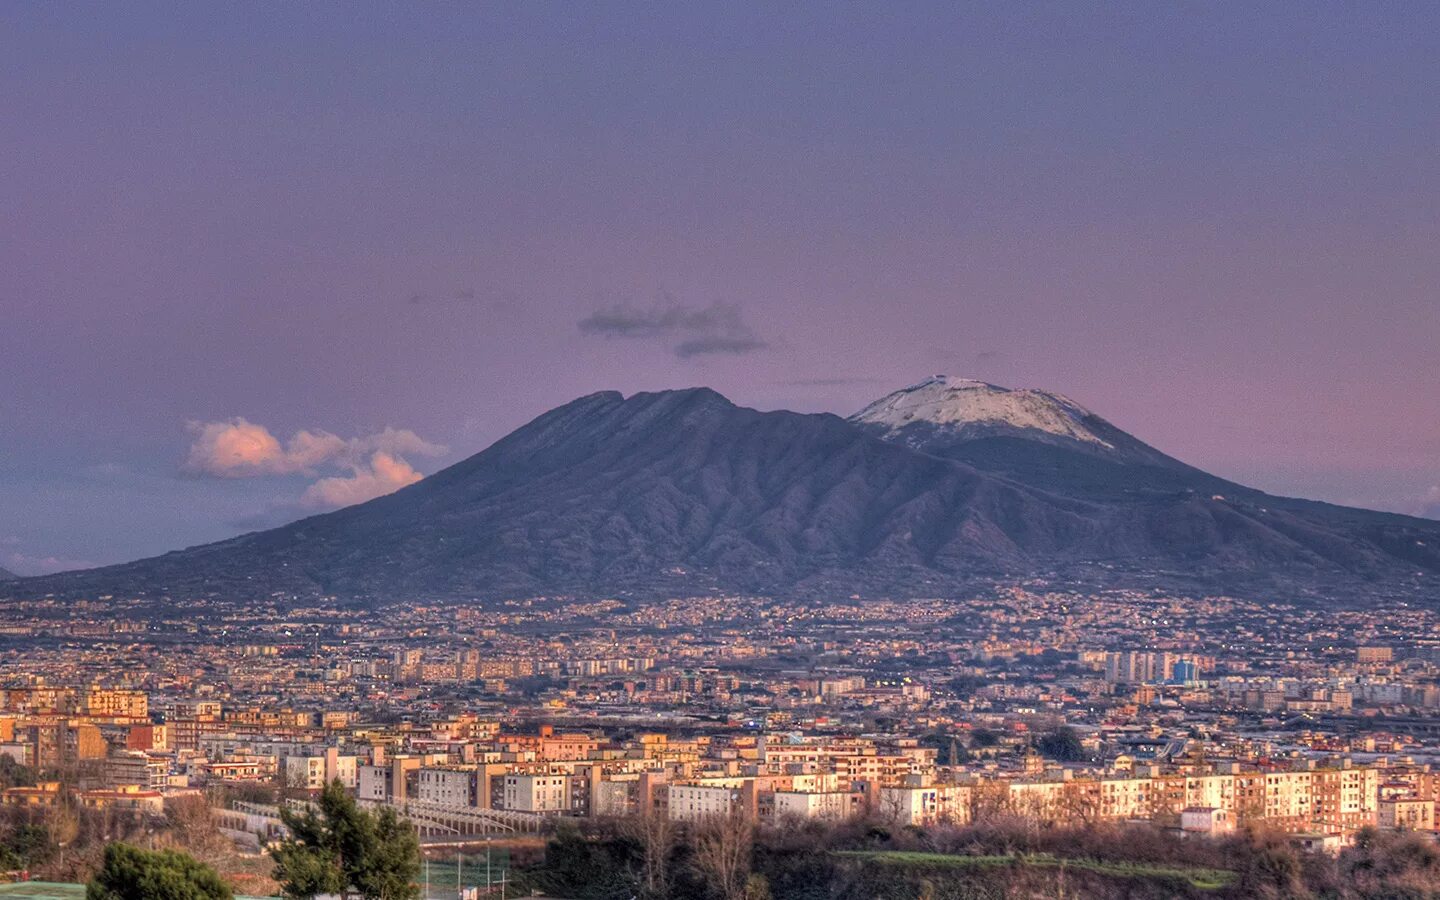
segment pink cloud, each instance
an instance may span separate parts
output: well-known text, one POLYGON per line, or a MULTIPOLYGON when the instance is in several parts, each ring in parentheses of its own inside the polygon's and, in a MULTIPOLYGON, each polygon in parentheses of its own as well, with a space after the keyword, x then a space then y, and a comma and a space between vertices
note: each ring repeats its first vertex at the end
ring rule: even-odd
POLYGON ((195 436, 183 468, 192 473, 228 478, 237 478, 313 471, 316 466, 339 457, 348 451, 348 442, 328 432, 297 431, 284 446, 265 426, 238 417, 225 421, 190 423, 189 429, 195 436))
POLYGON ((403 459, 383 451, 376 451, 366 463, 352 464, 350 475, 323 478, 310 486, 301 497, 302 505, 312 508, 333 509, 352 505, 382 496, 419 481, 423 476, 403 459))
POLYGON ((378 497, 420 480, 423 476, 405 459, 405 455, 438 456, 448 452, 447 448, 424 439, 411 430, 388 427, 377 433, 346 439, 322 430, 299 429, 284 443, 265 426, 237 417, 227 420, 190 423, 188 427, 194 438, 182 468, 192 474, 228 479, 301 474, 316 476, 326 469, 341 473, 322 477, 306 489, 300 501, 303 506, 318 509, 338 508, 378 497))

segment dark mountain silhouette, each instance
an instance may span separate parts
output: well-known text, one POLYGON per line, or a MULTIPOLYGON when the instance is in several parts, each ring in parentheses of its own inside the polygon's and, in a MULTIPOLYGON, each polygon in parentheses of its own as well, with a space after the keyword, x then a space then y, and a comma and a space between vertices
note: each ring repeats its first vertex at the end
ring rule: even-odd
POLYGON ((966 430, 912 418, 896 429, 886 422, 740 408, 711 390, 699 388, 623 397, 615 392, 591 394, 545 414, 478 454, 390 496, 274 529, 127 564, 11 583, 3 591, 17 595, 136 596, 224 600, 323 595, 377 601, 565 595, 678 596, 718 592, 844 596, 948 596, 1017 578, 1041 576, 1077 586, 1140 586, 1338 599, 1422 593, 1438 584, 1440 523, 1269 496, 1190 469, 1095 418, 1080 431, 1052 422, 1041 403, 1038 430, 1029 419, 966 430))

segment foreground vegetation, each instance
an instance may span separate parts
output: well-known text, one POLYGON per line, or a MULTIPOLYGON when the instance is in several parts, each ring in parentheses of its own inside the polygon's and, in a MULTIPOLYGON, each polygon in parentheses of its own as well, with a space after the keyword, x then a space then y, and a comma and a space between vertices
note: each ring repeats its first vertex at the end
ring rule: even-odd
POLYGON ((187 854, 175 850, 151 851, 120 843, 112 843, 105 849, 103 866, 87 886, 86 900, 232 900, 233 892, 215 870, 197 861, 187 854))
POLYGON ((838 851, 839 856, 909 870, 944 869, 1025 868, 1067 870, 1092 873, 1119 878, 1128 878, 1158 882, 1178 882, 1200 890, 1215 890, 1234 883, 1238 874, 1230 870, 1060 857, 1049 854, 958 855, 909 851, 838 851))
POLYGON ((603 823, 584 834, 571 828, 552 837, 541 858, 520 873, 517 888, 588 900, 687 898, 712 900, 1036 900, 1060 897, 1105 900, 1236 900, 1440 900, 1440 850, 1429 836, 1366 831, 1339 858, 1303 853, 1282 835, 1252 830, 1221 841, 1183 839, 1155 828, 1110 826, 1041 830, 1016 821, 982 828, 898 828, 876 822, 852 822, 830 827, 806 821, 757 829, 735 818, 682 827, 664 821, 603 823))
MULTIPOLYGON (((1300 852, 1282 835, 1255 829, 1223 840, 1183 840, 1156 827, 1103 825, 1047 830, 1018 819, 1002 819, 977 827, 910 828, 864 819, 835 825, 799 820, 758 827, 738 816, 684 825, 657 816, 640 819, 566 822, 544 843, 513 847, 508 866, 511 898, 537 892, 580 900, 1003 900, 1062 897, 1107 900, 1240 900, 1440 900, 1440 848, 1430 836, 1364 831, 1353 846, 1334 858, 1300 852)), ((169 805, 164 819, 135 819, 74 807, 0 809, 0 863, 44 880, 90 882, 96 900, 152 897, 167 900, 209 900, 239 893, 304 897, 318 891, 345 889, 364 897, 406 900, 415 896, 419 854, 413 831, 389 811, 362 811, 344 791, 332 785, 309 813, 286 815, 294 837, 273 847, 273 859, 240 853, 216 827, 205 798, 186 798, 169 805)))

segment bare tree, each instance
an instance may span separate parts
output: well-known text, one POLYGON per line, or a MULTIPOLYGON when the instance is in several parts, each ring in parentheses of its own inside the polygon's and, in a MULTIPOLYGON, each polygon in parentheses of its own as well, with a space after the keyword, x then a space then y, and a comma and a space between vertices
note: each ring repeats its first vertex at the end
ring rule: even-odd
POLYGON ((754 832, 753 825, 741 810, 734 810, 727 814, 711 816, 698 824, 694 840, 694 857, 697 868, 708 877, 725 900, 746 900, 751 866, 754 832))
POLYGON ((167 831, 168 842, 184 849, 204 862, 214 864, 228 855, 233 844, 219 831, 211 806, 205 797, 197 795, 172 798, 166 802, 166 815, 169 827, 167 831))
POLYGON ((671 880, 670 860, 676 843, 676 832, 675 823, 662 813, 652 809, 643 811, 640 815, 623 820, 621 826, 622 831, 641 846, 643 854, 641 881, 646 896, 659 898, 669 896, 671 880))
POLYGON ((880 801, 878 805, 877 814, 881 820, 891 824, 911 824, 902 820, 902 802, 898 792, 882 793, 880 801))

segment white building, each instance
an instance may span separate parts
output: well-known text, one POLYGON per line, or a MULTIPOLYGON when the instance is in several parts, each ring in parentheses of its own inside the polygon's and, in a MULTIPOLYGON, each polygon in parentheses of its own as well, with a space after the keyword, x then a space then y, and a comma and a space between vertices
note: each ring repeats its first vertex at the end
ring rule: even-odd
POLYGON ((743 779, 723 779, 705 783, 673 784, 669 787, 668 806, 670 819, 681 821, 696 821, 715 816, 727 816, 742 808, 744 802, 743 779))
POLYGON ((285 756, 283 770, 287 783, 313 790, 323 789, 328 782, 338 779, 345 787, 355 789, 358 785, 358 762, 355 756, 340 756, 334 748, 330 748, 324 756, 285 756))
POLYGON ((863 795, 857 792, 837 791, 775 791, 773 795, 773 815, 777 820, 792 817, 833 821, 847 819, 861 811, 863 807, 863 795))
POLYGON ((415 799, 421 802, 435 803, 453 806, 471 807, 477 804, 477 783, 475 769, 464 769, 424 767, 417 771, 415 799))
POLYGON ((1234 814, 1228 809, 1212 807, 1189 807, 1181 811, 1181 830, 1187 834, 1200 834, 1211 836, 1234 832, 1236 824, 1234 814))
POLYGON ((881 787, 879 801, 881 813, 899 823, 907 825, 964 824, 970 820, 971 788, 966 785, 944 784, 933 784, 922 786, 881 787))
POLYGON ((517 811, 558 814, 570 812, 572 808, 570 776, 562 774, 514 774, 504 776, 502 799, 502 809, 517 811))

